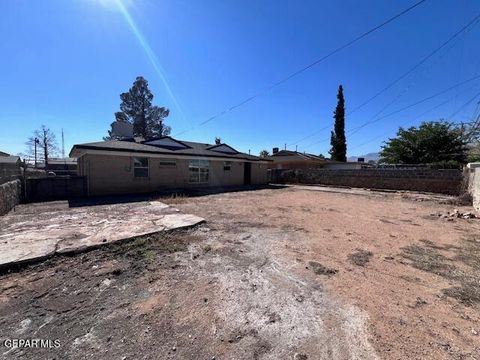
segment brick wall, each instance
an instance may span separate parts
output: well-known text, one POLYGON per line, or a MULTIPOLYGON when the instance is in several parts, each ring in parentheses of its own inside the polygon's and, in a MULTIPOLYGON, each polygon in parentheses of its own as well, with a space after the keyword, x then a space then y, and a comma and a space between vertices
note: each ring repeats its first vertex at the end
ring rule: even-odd
POLYGON ((5 214, 9 212, 13 207, 20 203, 22 196, 22 189, 21 182, 19 179, 7 182, 0 185, 0 216, 5 214))
POLYGON ((340 170, 312 169, 305 170, 297 169, 295 170, 271 170, 270 175, 270 181, 274 183, 288 183, 317 184, 337 186, 344 186, 377 189, 407 190, 416 191, 421 191, 457 195, 460 190, 463 178, 462 172, 458 170, 446 169, 442 170, 432 169, 364 169, 340 170))

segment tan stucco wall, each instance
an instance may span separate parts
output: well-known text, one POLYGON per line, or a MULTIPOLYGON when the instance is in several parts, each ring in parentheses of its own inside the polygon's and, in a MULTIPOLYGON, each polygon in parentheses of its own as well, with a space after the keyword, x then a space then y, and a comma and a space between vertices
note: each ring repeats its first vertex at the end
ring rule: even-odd
MULTIPOLYGON (((244 162, 231 161, 231 171, 224 171, 224 161, 209 160, 209 183, 189 183, 189 159, 176 159, 176 167, 159 166, 160 158, 149 158, 149 178, 135 178, 133 171, 133 158, 129 156, 115 156, 86 154, 78 159, 79 167, 78 166, 79 175, 84 175, 88 177, 89 194, 93 195, 150 192, 171 188, 186 188, 212 186, 231 186, 242 185, 244 181, 244 162)), ((251 184, 264 184, 268 182, 267 175, 267 164, 252 163, 251 184)))

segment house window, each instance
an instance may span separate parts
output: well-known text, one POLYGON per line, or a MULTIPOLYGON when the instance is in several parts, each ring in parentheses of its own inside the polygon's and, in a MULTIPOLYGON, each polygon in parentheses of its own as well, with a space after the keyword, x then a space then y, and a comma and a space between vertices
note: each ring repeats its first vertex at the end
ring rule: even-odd
POLYGON ((134 177, 148 177, 149 175, 149 167, 148 158, 144 157, 135 157, 133 158, 134 168, 134 177))
POLYGON ((174 159, 160 159, 159 166, 162 167, 176 167, 176 160, 174 159))
POLYGON ((230 171, 231 169, 231 163, 232 165, 231 161, 225 161, 223 167, 224 171, 230 171))
POLYGON ((208 183, 209 177, 209 164, 208 160, 190 160, 189 165, 189 182, 194 183, 208 183))

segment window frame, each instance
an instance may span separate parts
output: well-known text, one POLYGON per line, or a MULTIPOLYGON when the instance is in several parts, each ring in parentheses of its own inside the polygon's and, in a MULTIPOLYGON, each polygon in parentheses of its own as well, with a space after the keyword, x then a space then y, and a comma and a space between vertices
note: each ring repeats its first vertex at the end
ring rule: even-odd
POLYGON ((177 160, 175 159, 170 159, 164 158, 159 160, 159 167, 162 168, 173 168, 177 167, 177 160))
POLYGON ((223 170, 226 171, 231 171, 232 167, 232 161, 224 161, 223 164, 223 170))
MULTIPOLYGON (((134 178, 149 178, 149 166, 150 162, 148 157, 140 157, 136 156, 132 158, 133 166, 133 174, 134 178), (136 159, 146 159, 146 166, 138 166, 137 163, 136 159), (138 175, 138 172, 137 174, 136 170, 146 170, 146 175, 138 175)), ((142 163, 142 161, 138 161, 141 163, 142 163)))
POLYGON ((189 183, 204 184, 209 183, 210 175, 209 177, 210 169, 210 164, 209 160, 197 159, 189 159, 189 176, 188 181, 189 183))

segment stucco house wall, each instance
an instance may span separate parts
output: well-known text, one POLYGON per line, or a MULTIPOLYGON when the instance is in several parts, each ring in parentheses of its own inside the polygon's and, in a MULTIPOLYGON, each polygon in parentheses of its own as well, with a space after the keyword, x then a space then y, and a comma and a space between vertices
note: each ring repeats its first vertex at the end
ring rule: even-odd
MULTIPOLYGON (((152 192, 173 188, 216 187, 222 187, 244 185, 244 167, 245 161, 233 160, 209 160, 209 178, 207 183, 193 183, 189 181, 189 164, 190 158, 178 158, 154 156, 140 156, 149 158, 149 176, 144 178, 134 176, 133 156, 127 155, 111 155, 85 154, 78 159, 78 174, 87 177, 89 195, 95 195, 152 192), (160 161, 166 159, 175 160, 176 166, 161 165, 160 161), (231 163, 230 170, 224 170, 224 161, 231 163)), ((251 184, 264 184, 268 183, 267 164, 251 162, 251 184)))

